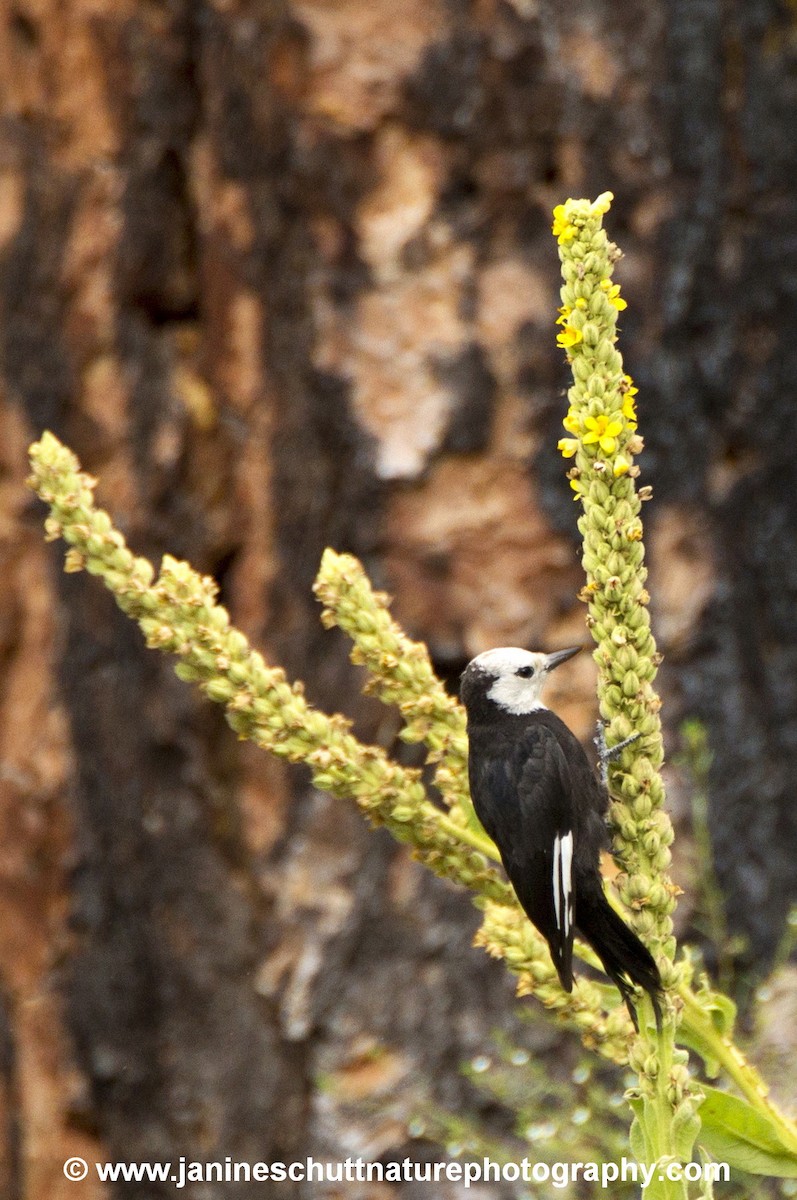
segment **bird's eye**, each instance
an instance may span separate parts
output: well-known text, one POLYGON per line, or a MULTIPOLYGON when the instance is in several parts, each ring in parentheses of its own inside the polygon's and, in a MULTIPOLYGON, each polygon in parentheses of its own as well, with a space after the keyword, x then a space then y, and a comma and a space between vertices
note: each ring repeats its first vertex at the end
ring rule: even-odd
POLYGON ((520 668, 516 671, 516 676, 525 679, 531 678, 534 674, 534 667, 527 665, 520 668))

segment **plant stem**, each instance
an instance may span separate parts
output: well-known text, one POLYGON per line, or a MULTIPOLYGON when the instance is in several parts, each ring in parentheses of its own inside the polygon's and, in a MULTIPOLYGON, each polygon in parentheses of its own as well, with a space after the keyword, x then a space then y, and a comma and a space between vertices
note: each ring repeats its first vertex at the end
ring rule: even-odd
POLYGON ((686 1034, 692 1033, 705 1048, 706 1055, 717 1062, 749 1103, 775 1126, 784 1145, 797 1155, 797 1124, 769 1099, 767 1086, 757 1070, 745 1057, 735 1044, 716 1029, 709 1013, 702 1008, 696 995, 691 989, 684 987, 678 991, 684 1003, 682 1025, 686 1034))

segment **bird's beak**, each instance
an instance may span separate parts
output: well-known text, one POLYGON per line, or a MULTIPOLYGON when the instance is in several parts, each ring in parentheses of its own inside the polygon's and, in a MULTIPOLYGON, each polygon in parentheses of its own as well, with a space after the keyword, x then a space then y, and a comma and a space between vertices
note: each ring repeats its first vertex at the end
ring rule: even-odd
POLYGON ((546 672, 549 672, 574 656, 582 650, 582 646, 577 646, 549 654, 546 658, 546 672))

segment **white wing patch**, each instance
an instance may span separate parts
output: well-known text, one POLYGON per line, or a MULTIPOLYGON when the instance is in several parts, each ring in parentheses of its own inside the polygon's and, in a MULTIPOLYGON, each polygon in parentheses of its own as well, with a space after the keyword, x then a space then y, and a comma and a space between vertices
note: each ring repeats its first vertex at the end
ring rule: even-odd
POLYGON ((573 910, 572 889, 572 871, 573 835, 571 830, 562 840, 561 854, 562 862, 562 880, 565 899, 565 934, 569 935, 571 930, 573 910))
POLYGON ((561 917, 561 902, 559 880, 560 882, 561 864, 561 838, 557 835, 554 840, 552 882, 556 927, 561 930, 562 926, 561 917))
POLYGON ((572 891, 572 871, 573 835, 571 831, 566 834, 554 837, 552 882, 555 918, 557 927, 567 938, 570 934, 573 916, 572 891))

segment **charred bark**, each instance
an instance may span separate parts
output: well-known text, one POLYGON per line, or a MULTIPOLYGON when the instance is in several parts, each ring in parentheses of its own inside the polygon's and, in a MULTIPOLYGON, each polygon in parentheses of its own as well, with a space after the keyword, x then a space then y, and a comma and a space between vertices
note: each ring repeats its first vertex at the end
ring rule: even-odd
MULTIPOLYGON (((794 282, 793 14, 776 1, 625 4, 361 0, 241 3, 18 4, 3 16, 10 101, 2 126, 8 170, 0 197, 3 413, 0 562, 10 585, 0 602, 6 771, 0 813, 12 851, 2 881, 27 938, 1 937, 14 1039, 40 1046, 42 1029, 19 1024, 20 999, 59 991, 67 1037, 51 1032, 48 1121, 60 1132, 29 1147, 25 1198, 53 1193, 65 1146, 94 1130, 98 1158, 293 1157, 317 1148, 333 1159, 365 1141, 374 1156, 403 1150, 407 1117, 422 1099, 480 1108, 455 1068, 499 1023, 514 1029, 510 985, 467 945, 475 919, 461 900, 347 812, 248 751, 142 645, 90 579, 50 582, 21 486, 24 439, 49 426, 74 445, 137 551, 183 555, 217 578, 235 619, 325 707, 350 712, 363 735, 391 745, 398 720, 362 699, 341 638, 321 633, 310 588, 325 544, 357 553, 453 682, 467 657, 491 644, 561 645, 584 636, 574 510, 555 445, 567 372, 551 344, 557 285, 549 209, 566 196, 615 190, 610 229, 624 249, 622 343, 649 447, 642 466, 659 502, 647 525, 671 722, 698 713, 711 732, 713 837, 731 925, 749 939, 741 970, 771 964, 794 889, 797 647, 793 618, 796 511, 791 476, 794 282), (322 1098, 312 1083, 319 1071, 336 1083, 322 1098), (29 747, 20 713, 40 731, 29 747)), ((558 707, 586 737, 593 723, 589 663, 558 707)), ((37 1116, 21 1095, 20 1136, 37 1116)))

